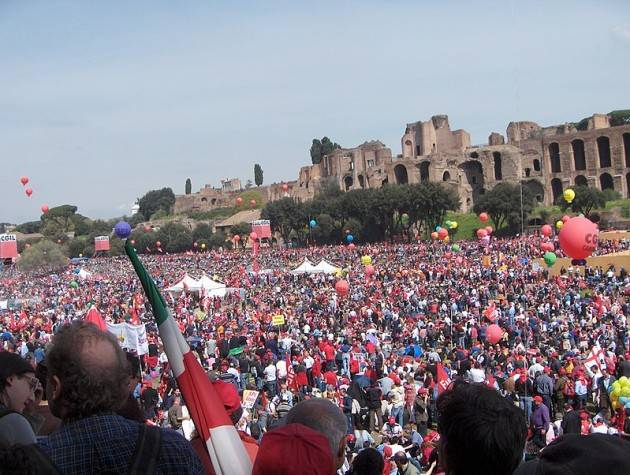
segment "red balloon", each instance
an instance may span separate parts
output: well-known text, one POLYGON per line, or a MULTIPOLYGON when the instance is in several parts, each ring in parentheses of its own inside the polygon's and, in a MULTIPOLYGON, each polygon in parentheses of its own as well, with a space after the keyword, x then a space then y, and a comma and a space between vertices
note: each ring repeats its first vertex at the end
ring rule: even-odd
POLYGON ((584 217, 573 217, 568 220, 561 229, 559 236, 560 246, 565 254, 574 259, 584 259, 592 254, 597 247, 599 230, 596 224, 584 217))
POLYGON ((22 176, 20 179, 21 184, 24 186, 29 182, 29 178, 26 176, 22 176))
POLYGON ((354 243, 350 243, 348 246, 348 249, 353 250, 354 250, 356 246, 355 245, 354 243))
POLYGON ((484 212, 483 212, 479 214, 479 217, 480 221, 485 222, 487 222, 489 218, 488 214, 484 212))
POLYGON ((243 202, 243 198, 239 197, 236 198, 236 203, 237 205, 241 205, 243 202))
POLYGON ((28 197, 32 197, 31 196, 33 192, 34 191, 30 188, 27 188, 25 192, 28 197))
POLYGON ((256 204, 257 203, 255 199, 251 199, 250 201, 250 205, 255 206, 256 204))
POLYGON ((237 242, 239 242, 241 238, 240 237, 239 235, 234 235, 233 240, 237 242))
POLYGON ((555 247, 553 243, 551 242, 544 242, 542 243, 541 243, 540 247, 542 251, 551 252, 555 251, 555 247))
POLYGON ((258 236, 256 232, 251 232, 250 235, 250 239, 254 240, 254 241, 258 239, 258 236))
POLYGON ((375 270, 373 266, 371 265, 366 265, 364 271, 365 275, 370 276, 372 276, 375 272, 375 270))
POLYGON ((444 257, 447 259, 450 259, 452 256, 451 252, 448 252, 448 251, 444 253, 444 257))
POLYGON ((461 265, 463 262, 463 258, 460 256, 459 255, 456 259, 456 263, 461 265))
POLYGON ((41 211, 45 214, 47 214, 49 210, 49 209, 48 205, 44 205, 41 207, 41 211))
POLYGON ((483 238, 487 236, 487 232, 485 229, 481 228, 479 229, 478 229, 476 233, 478 238, 483 238))
POLYGON ((135 240, 131 239, 133 240, 130 241, 131 245, 135 245, 135 240))
POLYGON ((448 230, 445 228, 440 228, 440 229, 437 233, 439 238, 442 240, 444 240, 448 235, 448 230))
POLYGON ((282 188, 285 192, 288 191, 289 187, 288 184, 284 183, 282 186, 282 188))
POLYGON ((145 226, 144 230, 146 231, 144 232, 150 232, 152 230, 151 226, 145 226))
POLYGON ((338 295, 343 296, 347 295, 349 292, 349 283, 345 280, 341 279, 343 280, 336 281, 338 282, 335 285, 335 289, 338 295))
POLYGON ((161 247, 161 243, 162 242, 158 241, 157 240, 156 245, 158 248, 161 247))
POLYGON ((431 233, 431 238, 435 240, 436 239, 439 237, 437 231, 436 233, 435 231, 431 233))
POLYGON ((494 229, 490 226, 486 226, 485 228, 486 232, 488 235, 492 234, 493 230, 494 229))
POLYGON ((552 235, 553 231, 551 226, 547 224, 546 224, 541 227, 541 234, 544 236, 548 237, 552 235))
POLYGON ((565 223, 571 218, 567 215, 564 215, 562 218, 562 222, 565 223))
POLYGON ((503 335, 503 330, 498 324, 492 324, 487 327, 486 333, 486 340, 493 345, 497 343, 502 339, 503 335))

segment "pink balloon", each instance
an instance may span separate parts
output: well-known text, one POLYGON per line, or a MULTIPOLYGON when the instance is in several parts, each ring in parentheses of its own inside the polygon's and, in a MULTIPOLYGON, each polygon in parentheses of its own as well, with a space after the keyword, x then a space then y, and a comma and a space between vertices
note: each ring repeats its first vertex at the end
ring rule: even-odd
POLYGON ((574 259, 584 259, 592 254, 597 247, 598 243, 598 235, 599 231, 596 224, 584 217, 573 217, 568 220, 561 229, 559 237, 560 246, 565 254, 574 259))
POLYGON ((30 188, 27 188, 25 191, 25 192, 28 197, 32 197, 31 196, 33 192, 34 191, 30 188))
POLYGON ((479 219, 483 222, 487 222, 489 218, 488 214, 484 212, 483 212, 479 214, 479 219))
POLYGON ((345 280, 341 279, 343 280, 336 281, 338 282, 335 285, 335 289, 338 294, 338 295, 343 296, 347 295, 349 292, 349 283, 345 280))
POLYGON ((499 325, 495 324, 488 325, 486 332, 486 340, 493 345, 497 343, 502 339, 503 335, 503 331, 499 325))
POLYGON ((548 237, 552 235, 553 231, 551 226, 547 224, 546 224, 541 227, 541 234, 544 236, 548 237))
POLYGON ((370 276, 372 276, 375 272, 375 270, 373 266, 371 265, 366 265, 364 271, 365 275, 370 276))
POLYGON ((26 176, 22 176, 20 179, 21 184, 24 186, 29 182, 29 178, 26 176))
POLYGON ((481 228, 479 229, 478 229, 476 233, 478 238, 483 238, 487 236, 487 232, 485 229, 481 228))
POLYGON ((567 215, 564 215, 562 218, 562 222, 565 223, 571 218, 567 215))
POLYGON ((258 236, 256 232, 251 232, 250 235, 250 239, 254 240, 254 241, 258 239, 258 236))
POLYGON ((545 242, 541 243, 540 247, 542 251, 546 251, 553 252, 555 249, 555 245, 554 247, 553 243, 546 241, 548 242, 545 242))
POLYGON ((448 230, 444 228, 442 228, 436 233, 438 233, 438 237, 442 240, 444 240, 448 235, 448 230))
POLYGON ((486 226, 485 229, 488 235, 492 234, 493 230, 494 229, 490 226, 486 226))

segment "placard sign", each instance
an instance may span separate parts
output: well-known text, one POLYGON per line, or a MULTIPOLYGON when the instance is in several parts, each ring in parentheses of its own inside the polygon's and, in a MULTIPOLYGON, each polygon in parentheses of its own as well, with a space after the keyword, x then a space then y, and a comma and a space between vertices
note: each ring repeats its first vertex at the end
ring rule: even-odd
POLYGON ((109 236, 96 236, 94 239, 94 245, 95 251, 109 251, 110 249, 109 236))
POLYGON ((259 239, 267 238, 271 238, 272 234, 271 233, 270 220, 256 220, 252 222, 252 231, 257 233, 259 239))
POLYGON ((0 259, 13 259, 17 258, 18 254, 17 245, 17 240, 16 235, 12 234, 0 234, 0 259))

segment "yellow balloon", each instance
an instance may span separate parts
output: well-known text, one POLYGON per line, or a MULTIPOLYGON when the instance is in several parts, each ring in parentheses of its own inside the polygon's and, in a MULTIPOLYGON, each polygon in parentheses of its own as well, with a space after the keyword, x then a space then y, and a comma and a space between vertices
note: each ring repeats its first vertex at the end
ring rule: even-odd
POLYGON ((444 239, 444 242, 447 243, 450 241, 450 236, 446 236, 444 239))
POLYGON ((611 404, 613 409, 615 410, 619 409, 620 406, 618 401, 615 400, 614 402, 613 400, 611 404))
POLYGON ((371 256, 365 255, 361 257, 361 263, 364 265, 369 265, 372 263, 372 259, 371 256))
POLYGON ((456 229, 458 227, 458 223, 456 221, 452 221, 450 227, 450 229, 456 229))
POLYGON ((201 246, 202 249, 205 249, 206 248, 206 244, 204 243, 202 243, 201 246))
POLYGON ((630 395, 630 387, 626 386, 624 386, 621 391, 620 395, 623 397, 629 397, 630 395))
POLYGON ((557 229, 561 229, 563 227, 563 223, 564 224, 562 220, 558 220, 556 223, 556 227, 557 229))
POLYGON ((566 202, 570 203, 574 200, 575 196, 575 192, 571 189, 569 188, 564 191, 563 196, 566 202))
POLYGON ((621 376, 617 382, 614 383, 615 385, 618 381, 619 384, 619 385, 624 386, 630 382, 630 380, 625 376, 621 376))
POLYGON ((622 390, 621 387, 616 387, 618 388, 613 388, 612 393, 611 391, 611 396, 616 399, 620 395, 622 390))

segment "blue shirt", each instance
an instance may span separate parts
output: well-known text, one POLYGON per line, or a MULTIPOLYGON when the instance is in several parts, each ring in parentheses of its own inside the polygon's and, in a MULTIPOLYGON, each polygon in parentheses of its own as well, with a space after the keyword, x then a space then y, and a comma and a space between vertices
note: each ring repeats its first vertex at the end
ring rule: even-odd
MULTIPOLYGON (((135 449, 140 423, 126 419, 115 414, 102 414, 93 416, 65 424, 62 428, 39 441, 39 447, 51 460, 61 472, 67 475, 73 474, 100 473, 104 472, 126 474, 135 449)), ((189 442, 178 433, 168 429, 161 429, 162 435, 156 474, 204 474, 203 467, 189 442)))

